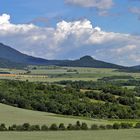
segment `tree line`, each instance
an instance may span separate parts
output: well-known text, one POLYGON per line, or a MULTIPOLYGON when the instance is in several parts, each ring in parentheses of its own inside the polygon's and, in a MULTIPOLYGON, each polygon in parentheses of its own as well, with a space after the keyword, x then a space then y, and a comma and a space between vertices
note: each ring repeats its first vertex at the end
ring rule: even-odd
POLYGON ((63 122, 58 125, 54 123, 49 126, 45 125, 46 124, 39 126, 41 125, 32 125, 28 123, 25 123, 21 125, 18 125, 14 124, 8 127, 4 124, 5 123, 0 124, 0 131, 63 131, 80 130, 103 130, 107 129, 105 130, 114 129, 128 129, 139 128, 140 130, 140 123, 136 123, 134 126, 132 123, 118 123, 103 125, 99 125, 95 124, 91 125, 91 127, 88 126, 85 122, 81 123, 82 122, 78 121, 74 124, 68 124, 66 127, 63 122))

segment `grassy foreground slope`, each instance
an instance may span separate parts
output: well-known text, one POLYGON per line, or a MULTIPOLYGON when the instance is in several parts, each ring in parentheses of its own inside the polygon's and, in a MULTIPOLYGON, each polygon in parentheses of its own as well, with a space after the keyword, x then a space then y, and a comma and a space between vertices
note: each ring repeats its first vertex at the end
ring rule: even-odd
POLYGON ((19 133, 21 132, 5 132, 0 134, 0 139, 3 140, 138 140, 140 139, 140 135, 139 130, 133 129, 135 130, 131 130, 131 129, 129 130, 115 130, 91 131, 72 131, 58 132, 25 132, 19 133))
POLYGON ((27 122, 31 124, 37 124, 41 125, 45 124, 49 126, 50 125, 53 123, 59 124, 61 123, 65 123, 63 124, 68 125, 70 123, 75 124, 77 120, 82 121, 80 122, 85 122, 90 126, 92 124, 107 124, 111 123, 111 122, 104 120, 90 120, 82 118, 75 117, 71 117, 59 115, 54 115, 56 114, 42 112, 29 110, 22 109, 6 105, 2 104, 0 104, 0 121, 1 123, 5 123, 7 125, 18 124, 22 124, 27 122))

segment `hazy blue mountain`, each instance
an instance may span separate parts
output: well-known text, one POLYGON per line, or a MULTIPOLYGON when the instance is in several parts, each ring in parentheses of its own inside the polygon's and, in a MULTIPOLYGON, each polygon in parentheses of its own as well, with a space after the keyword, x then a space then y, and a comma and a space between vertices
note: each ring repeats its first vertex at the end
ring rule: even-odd
POLYGON ((13 62, 9 60, 2 58, 0 58, 0 67, 3 68, 22 68, 26 67, 26 64, 19 63, 13 62))
POLYGON ((22 64, 27 65, 54 65, 61 66, 78 67, 86 67, 103 68, 112 68, 121 69, 125 68, 125 67, 118 65, 101 61, 94 59, 90 56, 85 56, 79 59, 75 60, 48 60, 31 56, 24 54, 12 48, 1 43, 0 44, 0 52, 1 64, 0 66, 4 65, 11 66, 22 64), (15 65, 14 63, 15 61, 15 65))
POLYGON ((28 64, 46 64, 48 61, 44 59, 34 57, 30 56, 29 56, 18 51, 12 48, 1 43, 0 44, 0 57, 14 62, 28 64))
POLYGON ((85 56, 77 60, 69 61, 66 63, 60 64, 63 66, 79 67, 87 67, 102 68, 120 68, 118 69, 123 68, 125 67, 118 65, 109 63, 102 61, 97 60, 93 58, 90 56, 85 56))

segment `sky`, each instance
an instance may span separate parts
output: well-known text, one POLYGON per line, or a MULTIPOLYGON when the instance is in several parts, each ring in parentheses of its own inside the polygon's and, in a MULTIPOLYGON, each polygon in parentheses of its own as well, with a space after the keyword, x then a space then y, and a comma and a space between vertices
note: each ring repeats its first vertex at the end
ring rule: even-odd
POLYGON ((127 66, 140 65, 140 0, 11 0, 0 0, 0 42, 10 46, 15 49, 27 54, 30 55, 47 59, 77 59, 85 55, 90 55, 96 59, 127 66))

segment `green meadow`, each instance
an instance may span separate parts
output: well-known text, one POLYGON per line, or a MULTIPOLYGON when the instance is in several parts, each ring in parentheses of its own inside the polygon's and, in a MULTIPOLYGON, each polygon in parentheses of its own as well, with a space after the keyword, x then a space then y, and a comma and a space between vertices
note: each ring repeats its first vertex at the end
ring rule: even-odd
POLYGON ((84 122, 88 124, 90 127, 93 124, 109 124, 113 123, 111 121, 103 120, 91 119, 79 117, 69 116, 58 115, 50 113, 35 111, 23 109, 18 108, 2 104, 0 104, 0 122, 3 123, 4 123, 9 126, 9 125, 16 124, 21 124, 25 123, 36 124, 42 125, 45 124, 49 126, 50 125, 53 123, 59 124, 61 123, 65 123, 63 124, 68 125, 69 123, 74 124, 79 120, 80 122, 84 122))
POLYGON ((109 130, 91 131, 74 131, 56 132, 2 132, 0 135, 0 139, 3 140, 138 140, 140 139, 140 135, 139 130, 133 129, 134 130, 129 129, 131 130, 109 130))

